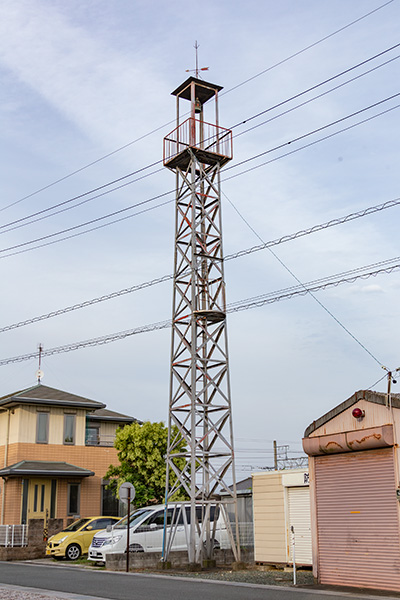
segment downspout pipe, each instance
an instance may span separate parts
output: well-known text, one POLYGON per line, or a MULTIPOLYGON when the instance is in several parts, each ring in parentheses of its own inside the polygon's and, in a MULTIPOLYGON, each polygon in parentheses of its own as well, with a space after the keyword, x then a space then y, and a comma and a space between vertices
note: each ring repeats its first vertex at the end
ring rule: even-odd
MULTIPOLYGON (((4 455, 4 469, 7 465, 8 459, 9 433, 10 435, 10 425, 11 409, 8 410, 6 437, 4 455)), ((6 478, 4 478, 3 481, 2 499, 1 506, 1 523, 3 526, 4 522, 5 500, 5 496, 6 478)))

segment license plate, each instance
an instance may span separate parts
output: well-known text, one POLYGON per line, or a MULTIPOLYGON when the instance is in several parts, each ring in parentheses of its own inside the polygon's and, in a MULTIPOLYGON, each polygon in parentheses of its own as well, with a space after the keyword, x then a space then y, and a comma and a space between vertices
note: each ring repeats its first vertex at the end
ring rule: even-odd
POLYGON ((50 555, 51 554, 50 550, 46 550, 46 555, 50 555))

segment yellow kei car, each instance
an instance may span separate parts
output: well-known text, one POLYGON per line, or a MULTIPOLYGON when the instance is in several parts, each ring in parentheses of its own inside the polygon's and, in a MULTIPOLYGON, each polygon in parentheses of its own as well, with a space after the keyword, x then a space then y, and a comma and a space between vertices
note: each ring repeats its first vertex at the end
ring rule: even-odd
POLYGON ((87 553, 94 534, 101 530, 106 529, 109 525, 113 525, 121 519, 114 517, 105 517, 100 516, 83 518, 76 521, 58 533, 49 538, 46 549, 46 555, 51 556, 59 560, 65 558, 68 560, 76 560, 83 554, 87 553))

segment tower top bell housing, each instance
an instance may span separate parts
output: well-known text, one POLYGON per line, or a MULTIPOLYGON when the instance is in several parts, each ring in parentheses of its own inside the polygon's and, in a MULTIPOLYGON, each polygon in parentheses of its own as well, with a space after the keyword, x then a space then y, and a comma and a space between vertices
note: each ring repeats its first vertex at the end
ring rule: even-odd
MULTIPOLYGON (((222 166, 232 158, 232 131, 219 126, 218 111, 218 94, 223 88, 218 85, 207 82, 191 76, 171 93, 177 98, 177 127, 164 138, 164 165, 172 170, 179 168, 184 170, 188 167, 191 157, 189 150, 196 155, 200 162, 206 165, 214 165, 218 163, 222 166), (215 113, 211 123, 204 120, 204 105, 214 98, 215 113), (188 100, 190 104, 190 117, 181 122, 180 115, 180 99, 188 100)), ((183 114, 187 116, 187 110, 183 114)))

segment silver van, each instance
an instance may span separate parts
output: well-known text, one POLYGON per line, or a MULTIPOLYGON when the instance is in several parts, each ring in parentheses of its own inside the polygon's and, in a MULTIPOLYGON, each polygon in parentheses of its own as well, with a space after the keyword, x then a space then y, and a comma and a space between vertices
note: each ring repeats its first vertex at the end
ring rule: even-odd
MULTIPOLYGON (((161 552, 163 547, 164 525, 164 505, 157 505, 139 509, 130 514, 130 535, 129 546, 131 552, 161 552)), ((88 559, 97 562, 105 562, 107 553, 126 553, 127 541, 127 516, 113 525, 110 531, 102 531, 94 535, 88 553, 88 559)), ((177 505, 169 504, 167 510, 167 529, 171 528, 172 520, 176 522, 176 529, 171 549, 175 551, 186 550, 187 546, 184 522, 182 511, 177 511, 177 505)), ((230 548, 229 536, 223 519, 218 516, 215 531, 215 535, 213 543, 215 548, 230 548)), ((202 523, 202 507, 197 505, 196 510, 197 522, 202 523)), ((190 524, 190 505, 185 503, 186 520, 190 524)), ((213 504, 210 508, 211 521, 214 521, 216 508, 213 504)), ((183 506, 180 502, 179 507, 183 506)))

